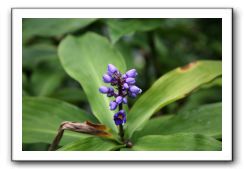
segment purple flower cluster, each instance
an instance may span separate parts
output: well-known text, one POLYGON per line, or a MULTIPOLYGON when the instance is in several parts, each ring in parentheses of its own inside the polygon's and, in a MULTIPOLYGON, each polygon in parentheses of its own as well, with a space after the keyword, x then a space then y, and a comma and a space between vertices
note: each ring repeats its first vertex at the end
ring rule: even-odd
POLYGON ((112 87, 108 87, 104 86, 100 87, 99 90, 101 93, 105 94, 109 97, 114 97, 115 99, 114 100, 110 102, 109 107, 110 105, 110 110, 115 110, 118 106, 120 107, 119 112, 117 112, 114 116, 114 120, 116 125, 120 125, 126 122, 126 115, 124 110, 122 110, 122 104, 127 104, 127 96, 134 98, 143 91, 139 87, 135 86, 135 85, 137 73, 135 69, 128 70, 125 74, 121 74, 115 66, 111 64, 108 64, 107 74, 103 74, 103 81, 106 83, 110 83, 112 87))

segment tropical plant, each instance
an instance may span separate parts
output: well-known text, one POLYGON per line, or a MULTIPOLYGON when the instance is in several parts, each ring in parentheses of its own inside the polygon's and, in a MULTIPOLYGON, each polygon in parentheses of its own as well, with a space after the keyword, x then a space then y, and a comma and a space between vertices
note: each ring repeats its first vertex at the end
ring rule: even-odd
MULTIPOLYGON (((97 20, 93 19, 28 19, 23 21, 23 133, 23 150, 42 150, 79 151, 104 151, 113 150, 128 151, 132 150, 179 151, 207 150, 216 151, 221 150, 222 125, 221 120, 221 83, 222 67, 221 59, 217 58, 212 59, 201 57, 185 57, 186 61, 178 58, 180 49, 175 48, 176 58, 170 56, 170 52, 162 37, 168 36, 170 40, 176 41, 178 34, 183 34, 193 39, 199 36, 208 37, 206 33, 200 31, 195 34, 183 30, 190 29, 195 30, 197 20, 183 19, 126 19, 122 20, 110 19, 97 20), (145 56, 143 64, 141 61, 134 62, 133 57, 138 58, 138 50, 145 56), (60 31, 43 31, 61 27, 60 31), (105 34, 101 31, 104 26, 109 30, 105 34), (138 99, 126 99, 126 96, 134 97, 138 95, 138 99), (115 88, 104 86, 104 82, 109 83, 115 88), (137 75, 139 87, 135 86, 135 79, 137 75), (136 56, 132 56, 130 51, 134 51, 136 56), (32 30, 33 25, 39 30, 32 30), (155 70, 150 74, 151 67, 155 70), (185 64, 188 59, 189 63, 185 64)), ((218 47, 219 41, 213 38, 214 48, 208 54, 218 53, 218 47)), ((191 47, 199 53, 205 45, 199 42, 199 46, 191 47)))

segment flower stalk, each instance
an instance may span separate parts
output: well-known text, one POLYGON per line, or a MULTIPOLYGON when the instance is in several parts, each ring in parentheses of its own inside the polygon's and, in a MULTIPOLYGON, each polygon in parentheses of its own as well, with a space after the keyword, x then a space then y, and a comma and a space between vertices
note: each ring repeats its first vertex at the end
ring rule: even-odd
MULTIPOLYGON (((123 126, 121 123, 119 126, 119 135, 121 139, 122 142, 124 142, 124 131, 123 126)), ((123 110, 123 105, 121 102, 119 105, 119 111, 123 110)), ((119 89, 119 95, 123 94, 122 93, 122 91, 121 84, 118 86, 120 86, 119 89)))
POLYGON ((124 131, 123 124, 126 123, 126 113, 123 109, 123 104, 127 104, 127 96, 134 98, 143 91, 139 87, 135 86, 135 85, 137 73, 135 69, 128 70, 125 74, 121 74, 115 66, 111 64, 108 64, 107 74, 103 74, 103 81, 106 83, 110 83, 112 87, 102 86, 99 89, 100 92, 107 95, 107 97, 114 97, 115 99, 110 102, 109 106, 112 111, 117 109, 118 106, 119 110, 117 113, 115 113, 113 118, 115 123, 119 128, 119 134, 120 138, 123 143, 125 142, 124 135, 124 131))

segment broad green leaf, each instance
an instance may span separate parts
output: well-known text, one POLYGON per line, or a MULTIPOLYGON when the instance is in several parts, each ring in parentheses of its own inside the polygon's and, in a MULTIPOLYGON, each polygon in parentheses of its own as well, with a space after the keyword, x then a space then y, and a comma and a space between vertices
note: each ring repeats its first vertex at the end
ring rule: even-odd
POLYGON ((79 140, 64 146, 58 150, 61 151, 105 151, 116 150, 120 148, 120 147, 124 147, 123 145, 119 145, 115 142, 111 140, 106 139, 98 137, 90 137, 82 139, 79 140))
POLYGON ((133 148, 132 146, 132 150, 143 151, 220 151, 222 150, 222 146, 220 141, 215 140, 214 138, 198 134, 175 134, 173 135, 152 135, 146 136, 139 138, 137 142, 135 142, 133 148))
POLYGON ((107 22, 109 29, 110 36, 112 43, 116 43, 121 37, 127 35, 132 34, 137 31, 149 31, 159 27, 162 26, 163 20, 161 19, 108 19, 107 22))
POLYGON ((96 20, 97 19, 91 18, 82 19, 78 18, 28 18, 23 20, 23 41, 24 43, 34 36, 49 37, 59 37, 65 34, 73 32, 83 28, 87 26, 96 20))
MULTIPOLYGON (((201 106, 207 104, 213 103, 222 102, 222 88, 220 87, 205 88, 201 87, 200 89, 194 92, 186 98, 185 102, 181 105, 177 112, 182 112, 187 111, 192 109, 196 109, 201 106)), ((205 86, 204 84, 203 86, 205 86)))
POLYGON ((126 136, 131 137, 135 130, 140 130, 151 116, 158 110, 164 106, 175 101, 180 99, 184 97, 189 93, 203 84, 207 83, 212 80, 221 75, 222 71, 222 65, 221 61, 198 61, 189 64, 183 67, 178 68, 166 74, 159 79, 153 84, 151 88, 146 91, 136 102, 131 109, 128 115, 128 120, 126 124, 126 136))
POLYGON ((201 134, 209 136, 221 137, 222 131, 222 105, 221 103, 217 103, 215 104, 211 104, 199 107, 199 108, 182 112, 179 112, 178 114, 167 119, 166 120, 164 116, 158 118, 154 118, 148 121, 143 129, 137 133, 136 132, 134 137, 135 139, 141 136, 148 135, 165 135, 177 133, 192 133, 201 134))
POLYGON ((222 77, 218 77, 220 78, 217 78, 210 82, 202 86, 202 88, 208 88, 216 86, 218 86, 222 87, 222 77))
POLYGON ((65 87, 67 88, 62 88, 58 90, 50 95, 48 96, 54 98, 61 100, 65 100, 64 101, 73 103, 82 102, 86 101, 87 99, 85 93, 81 90, 83 89, 71 87, 65 87))
POLYGON ((120 53, 116 51, 107 39, 94 33, 86 33, 85 35, 78 37, 69 36, 64 39, 61 43, 59 47, 58 52, 61 62, 65 70, 71 77, 79 82, 84 90, 86 94, 91 107, 93 113, 102 124, 104 124, 114 131, 117 131, 117 127, 115 125, 113 121, 113 112, 109 110, 109 106, 110 98, 104 95, 99 92, 99 87, 106 85, 103 82, 102 78, 103 74, 107 72, 107 65, 111 63, 111 64, 115 65, 122 73, 126 70, 126 66, 123 58, 120 53))
POLYGON ((31 77, 31 88, 34 96, 47 96, 53 93, 61 84, 65 76, 65 73, 62 71, 46 69, 42 69, 42 68, 34 71, 31 77))
MULTIPOLYGON (((87 120, 91 121, 95 121, 95 119, 79 108, 69 104, 65 102, 54 99, 47 98, 25 97, 23 99, 23 116, 22 120, 23 124, 23 128, 22 139, 23 143, 40 143, 38 142, 47 143, 51 143, 56 135, 61 122, 66 121, 73 121, 82 122, 87 120)), ((88 135, 78 133, 70 132, 65 132, 60 144, 65 144, 75 140, 81 138, 87 137, 88 135)))

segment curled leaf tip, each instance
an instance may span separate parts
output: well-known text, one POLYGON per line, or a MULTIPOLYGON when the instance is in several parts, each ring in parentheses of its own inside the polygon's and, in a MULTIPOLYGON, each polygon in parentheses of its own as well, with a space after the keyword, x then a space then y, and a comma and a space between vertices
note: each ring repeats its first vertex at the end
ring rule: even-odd
POLYGON ((89 126, 91 126, 99 130, 103 130, 103 131, 107 130, 107 127, 105 125, 101 124, 96 124, 89 121, 85 121, 85 125, 86 124, 89 126))

